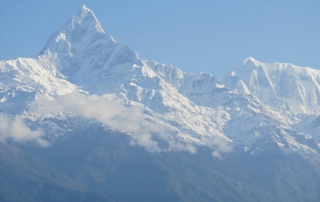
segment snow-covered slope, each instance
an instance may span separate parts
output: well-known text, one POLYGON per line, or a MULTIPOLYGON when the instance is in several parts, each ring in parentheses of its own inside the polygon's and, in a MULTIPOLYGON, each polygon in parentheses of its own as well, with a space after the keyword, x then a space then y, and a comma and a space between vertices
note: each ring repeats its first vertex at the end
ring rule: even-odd
POLYGON ((82 86, 82 87, 91 91, 96 91, 93 93, 103 93, 104 90, 99 88, 100 84, 104 82, 105 78, 113 77, 114 74, 122 74, 122 76, 130 72, 133 64, 141 65, 141 61, 137 53, 133 51, 127 46, 118 43, 109 35, 105 33, 97 19, 91 10, 83 6, 81 10, 76 14, 60 28, 52 34, 43 50, 39 54, 39 56, 45 55, 55 62, 56 68, 71 81, 82 86))
MULTIPOLYGON (((302 67, 296 66, 290 63, 264 63, 250 57, 243 61, 242 65, 235 68, 224 78, 224 81, 227 86, 239 93, 253 96, 259 101, 282 114, 284 120, 284 124, 303 135, 307 139, 314 138, 316 143, 314 144, 320 146, 316 141, 320 139, 319 132, 318 118, 320 111, 320 84, 320 71, 307 67, 302 67)), ((302 138, 294 138, 298 140, 302 138)))
POLYGON ((105 33, 92 11, 84 7, 64 25, 52 34, 47 43, 37 58, 20 59, 0 62, 0 88, 1 112, 20 116, 34 129, 39 128, 45 131, 47 139, 54 139, 58 135, 67 136, 69 131, 78 130, 82 124, 90 123, 94 120, 118 130, 131 133, 136 143, 150 149, 151 144, 154 151, 161 151, 153 148, 157 139, 167 142, 166 151, 181 150, 196 151, 192 145, 206 145, 212 147, 214 156, 220 156, 222 152, 226 152, 238 149, 256 154, 263 150, 274 149, 287 153, 297 152, 304 156, 318 158, 319 149, 315 139, 306 133, 299 133, 292 125, 290 114, 318 115, 319 109, 318 103, 319 95, 318 83, 320 72, 308 68, 302 68, 287 64, 263 64, 249 57, 242 66, 234 70, 226 80, 227 86, 219 79, 208 73, 193 74, 184 72, 174 66, 141 59, 138 54, 126 46, 117 42, 109 35, 105 33), (114 124, 121 118, 140 123, 139 131, 127 131, 123 124, 114 124), (113 94, 124 103, 126 107, 105 102, 106 94, 113 94), (58 107, 48 110, 48 103, 68 104, 69 107, 58 107), (143 115, 132 114, 134 107, 138 108, 143 115), (143 132, 148 134, 142 137, 136 136, 143 132), (62 97, 69 94, 76 95, 72 97, 62 97), (114 113, 111 118, 106 115, 114 113), (123 111, 129 109, 130 113, 123 111))
POLYGON ((289 63, 262 63, 251 57, 245 59, 242 65, 232 70, 226 78, 226 82, 227 86, 234 88, 240 92, 250 93, 255 96, 266 105, 279 109, 284 112, 292 112, 296 114, 319 114, 320 110, 319 104, 320 102, 320 70, 316 70, 306 67, 299 67, 289 63))
POLYGON ((57 71, 53 63, 45 56, 41 56, 36 59, 28 58, 19 58, 15 60, 4 61, 0 61, 0 77, 1 101, 2 105, 0 107, 2 112, 13 114, 19 114, 25 109, 27 105, 36 99, 40 95, 50 97, 54 97, 77 91, 76 85, 72 84, 65 79, 66 77, 57 71))

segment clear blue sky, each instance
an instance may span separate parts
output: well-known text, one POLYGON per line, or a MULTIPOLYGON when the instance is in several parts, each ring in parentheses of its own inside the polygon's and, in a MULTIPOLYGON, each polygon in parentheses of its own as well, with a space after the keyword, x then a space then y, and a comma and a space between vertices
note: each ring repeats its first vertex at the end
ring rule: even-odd
POLYGON ((45 44, 51 33, 62 25, 85 4, 90 9, 94 11, 104 30, 118 41, 129 46, 140 54, 143 59, 153 60, 168 64, 172 64, 187 72, 209 72, 220 77, 233 67, 239 64, 246 58, 251 56, 263 62, 290 62, 297 65, 320 69, 320 0, 314 0, 218 0, 200 0, 196 1, 186 0, 97 0, 34 0, 30 1, 20 0, 0 0, 0 60, 14 59, 18 57, 35 57, 45 44))

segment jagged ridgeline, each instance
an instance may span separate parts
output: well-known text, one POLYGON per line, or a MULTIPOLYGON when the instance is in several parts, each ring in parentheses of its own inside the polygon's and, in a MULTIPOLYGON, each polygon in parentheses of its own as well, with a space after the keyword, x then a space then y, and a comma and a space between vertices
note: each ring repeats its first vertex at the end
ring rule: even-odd
POLYGON ((15 60, 0 61, 0 184, 0 201, 320 201, 320 177, 319 94, 320 71, 287 63, 264 63, 250 57, 220 80, 209 73, 187 73, 174 66, 143 59, 129 47, 119 43, 110 35, 106 34, 93 12, 84 5, 81 10, 51 35, 47 43, 36 58, 19 58, 15 60))

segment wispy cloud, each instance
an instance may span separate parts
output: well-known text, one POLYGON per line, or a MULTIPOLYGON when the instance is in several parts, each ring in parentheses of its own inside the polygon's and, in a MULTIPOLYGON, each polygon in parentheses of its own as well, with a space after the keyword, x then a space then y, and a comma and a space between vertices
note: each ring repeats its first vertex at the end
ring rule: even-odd
POLYGON ((34 142, 40 146, 45 147, 47 147, 49 144, 46 140, 42 139, 43 134, 44 135, 43 131, 39 130, 31 130, 24 122, 19 116, 10 116, 6 114, 0 113, 0 140, 4 141, 7 140, 11 140, 15 142, 25 143, 28 142, 34 142))
MULTIPOLYGON (((50 101, 44 99, 40 100, 43 107, 40 113, 56 113, 60 111, 67 112, 72 112, 79 116, 80 116, 90 119, 94 119, 114 129, 122 131, 130 135, 131 139, 131 145, 138 145, 153 153, 176 151, 187 151, 191 153, 197 153, 197 147, 194 143, 181 141, 174 137, 169 130, 170 126, 155 115, 150 119, 145 119, 143 112, 143 108, 138 106, 129 106, 125 104, 113 94, 93 95, 67 94, 50 101)), ((231 151, 231 147, 227 141, 217 138, 202 140, 202 145, 206 145, 214 149, 213 156, 216 157, 220 157, 222 153, 231 151)))
POLYGON ((41 111, 41 113, 55 113, 59 111, 71 111, 80 116, 90 119, 95 119, 102 123, 103 123, 112 128, 127 132, 136 131, 140 128, 140 123, 143 117, 142 111, 139 107, 133 106, 127 106, 122 103, 115 95, 111 94, 105 94, 101 96, 95 95, 88 95, 70 94, 66 94, 68 95, 61 96, 52 101, 42 99, 41 102, 44 108, 41 111))
POLYGON ((230 152, 234 149, 232 148, 231 142, 224 138, 220 137, 215 137, 212 139, 207 139, 205 140, 205 144, 211 148, 215 150, 212 152, 212 156, 217 158, 221 158, 222 155, 220 154, 230 152))
POLYGON ((43 99, 40 100, 43 109, 39 110, 39 113, 56 113, 60 111, 68 112, 69 111, 74 113, 77 115, 90 119, 94 119, 114 129, 130 134, 132 139, 131 144, 145 147, 150 152, 161 152, 157 142, 152 139, 152 134, 163 132, 163 130, 160 124, 150 123, 144 121, 143 111, 142 107, 125 105, 122 101, 113 94, 105 94, 100 96, 96 95, 67 94, 50 101, 43 99))

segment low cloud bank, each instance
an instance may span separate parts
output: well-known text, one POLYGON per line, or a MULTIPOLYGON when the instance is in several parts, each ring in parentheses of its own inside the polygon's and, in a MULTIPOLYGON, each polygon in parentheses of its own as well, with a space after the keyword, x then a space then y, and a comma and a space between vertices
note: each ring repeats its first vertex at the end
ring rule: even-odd
POLYGON ((39 130, 31 130, 24 122, 18 115, 14 116, 15 117, 6 114, 0 113, 0 139, 1 141, 10 140, 21 143, 31 142, 35 143, 40 146, 45 147, 47 147, 49 144, 46 140, 42 139, 43 134, 44 135, 43 131, 39 130))
POLYGON ((140 123, 143 117, 142 110, 135 106, 125 106, 115 95, 111 94, 105 94, 101 96, 95 95, 88 95, 70 94, 58 97, 54 100, 50 101, 42 99, 40 101, 44 108, 38 113, 56 113, 60 111, 64 112, 71 111, 80 116, 90 119, 94 119, 100 122, 105 124, 110 127, 127 132, 137 131, 140 127, 140 123))
POLYGON ((207 140, 206 139, 206 143, 209 147, 214 149, 213 153, 212 151, 212 156, 217 158, 221 158, 222 154, 222 153, 231 152, 233 149, 230 143, 230 142, 223 138, 219 137, 215 137, 215 138, 207 140))
MULTIPOLYGON (((145 120, 143 113, 143 108, 138 106, 127 106, 118 98, 113 94, 93 95, 68 94, 49 101, 44 99, 40 100, 43 107, 40 113, 58 113, 59 111, 66 112, 72 112, 79 116, 80 116, 90 119, 94 119, 114 129, 122 131, 129 134, 131 137, 131 145, 136 145, 144 147, 147 150, 153 153, 176 151, 187 151, 191 153, 196 153, 197 151, 195 144, 180 141, 168 135, 168 128, 170 128, 167 123, 163 122, 160 118, 153 117, 155 120, 145 120)), ((204 140, 202 145, 207 145, 215 150, 212 155, 219 158, 221 157, 221 153, 231 151, 231 148, 226 141, 215 138, 216 139, 204 140)))
POLYGON ((168 128, 164 122, 159 119, 151 121, 145 121, 143 113, 143 108, 136 106, 127 106, 118 98, 114 94, 94 95, 66 94, 68 95, 61 96, 53 100, 49 101, 45 99, 40 99, 40 102, 43 108, 37 112, 42 113, 58 113, 59 111, 66 112, 72 112, 79 116, 80 116, 90 119, 94 119, 114 129, 128 133, 131 137, 131 145, 137 145, 146 148, 149 152, 156 153, 167 151, 188 151, 192 153, 196 153, 196 149, 192 144, 179 142, 169 137, 166 133, 166 128, 168 128), (166 146, 159 147, 159 142, 154 139, 156 139, 165 142, 166 146))

